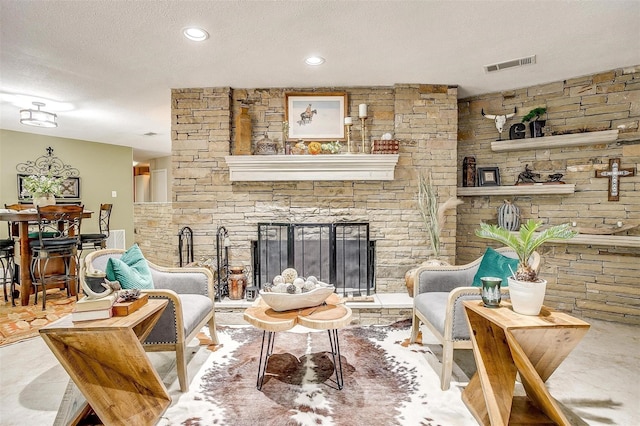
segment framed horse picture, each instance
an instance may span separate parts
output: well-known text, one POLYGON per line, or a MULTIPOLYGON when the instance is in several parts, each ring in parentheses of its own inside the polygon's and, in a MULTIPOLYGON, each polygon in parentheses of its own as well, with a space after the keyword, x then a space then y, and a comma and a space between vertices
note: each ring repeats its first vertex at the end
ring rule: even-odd
POLYGON ((347 110, 347 94, 343 92, 291 92, 285 94, 285 116, 288 126, 287 140, 300 140, 323 141, 345 140, 345 133, 344 120, 347 110))

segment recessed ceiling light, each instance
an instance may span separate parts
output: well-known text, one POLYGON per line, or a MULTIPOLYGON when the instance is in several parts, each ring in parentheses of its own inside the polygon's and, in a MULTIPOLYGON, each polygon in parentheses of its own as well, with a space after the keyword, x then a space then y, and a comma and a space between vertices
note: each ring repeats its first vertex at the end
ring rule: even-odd
POLYGON ((207 31, 203 29, 195 27, 188 27, 190 28, 185 28, 183 31, 183 35, 187 38, 193 41, 203 41, 209 38, 209 35, 207 31))
POLYGON ((323 64, 325 61, 325 59, 319 56, 311 56, 307 58, 306 57, 305 62, 308 66, 309 65, 315 66, 323 64))

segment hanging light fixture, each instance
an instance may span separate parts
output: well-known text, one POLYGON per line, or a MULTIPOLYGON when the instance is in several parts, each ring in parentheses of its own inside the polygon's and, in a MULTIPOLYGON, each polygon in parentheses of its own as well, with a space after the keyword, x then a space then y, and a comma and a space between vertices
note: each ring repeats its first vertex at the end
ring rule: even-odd
POLYGON ((41 110, 41 107, 45 107, 45 104, 41 102, 32 102, 33 105, 37 107, 37 109, 24 109, 20 111, 20 121, 22 124, 40 127, 57 127, 58 125, 56 121, 57 115, 53 113, 41 110))

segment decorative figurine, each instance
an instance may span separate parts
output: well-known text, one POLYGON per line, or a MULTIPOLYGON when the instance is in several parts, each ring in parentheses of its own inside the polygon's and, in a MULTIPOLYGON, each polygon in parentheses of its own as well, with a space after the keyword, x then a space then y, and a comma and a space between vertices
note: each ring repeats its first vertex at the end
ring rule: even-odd
POLYGON ((462 180, 462 187, 476 187, 476 159, 472 156, 468 157, 464 157, 462 171, 463 169, 462 180))
POLYGON ((525 171, 524 171, 519 174, 516 182, 515 185, 522 184, 538 183, 539 182, 534 179, 536 178, 540 178, 540 174, 538 173, 533 173, 531 169, 530 170, 527 163, 525 166, 525 171))
POLYGON ((556 173, 548 175, 549 179, 548 178, 547 182, 562 183, 566 183, 561 180, 563 176, 563 174, 561 173, 556 173))
POLYGON ((499 115, 485 114, 483 108, 481 112, 483 117, 494 120, 497 129, 499 133, 499 141, 503 140, 502 139, 501 135, 505 124, 507 119, 512 118, 517 112, 517 110, 514 106, 514 112, 509 114, 503 115, 499 115))
POLYGON ((524 139, 526 135, 525 130, 526 132, 526 127, 524 123, 515 123, 517 124, 513 124, 510 128, 509 135, 511 140, 524 139))

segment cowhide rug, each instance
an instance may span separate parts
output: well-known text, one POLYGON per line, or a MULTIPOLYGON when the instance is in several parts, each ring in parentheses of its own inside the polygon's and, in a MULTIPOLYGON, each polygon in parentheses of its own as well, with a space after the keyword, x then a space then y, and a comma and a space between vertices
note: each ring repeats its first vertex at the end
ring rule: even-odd
POLYGON ((409 329, 406 323, 389 326, 350 327, 339 331, 344 380, 344 389, 338 390, 333 379, 333 366, 327 332, 311 331, 301 327, 288 332, 277 332, 273 354, 269 361, 266 377, 261 391, 256 389, 256 384, 262 332, 252 327, 222 327, 219 331, 220 345, 210 347, 213 351, 191 383, 189 392, 180 395, 166 411, 159 425, 271 425, 275 426, 298 425, 328 426, 333 425, 439 425, 448 426, 477 424, 461 401, 460 390, 454 386, 446 393, 440 390, 438 377, 425 358, 432 355, 427 347, 419 344, 408 345, 409 329))

